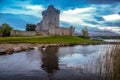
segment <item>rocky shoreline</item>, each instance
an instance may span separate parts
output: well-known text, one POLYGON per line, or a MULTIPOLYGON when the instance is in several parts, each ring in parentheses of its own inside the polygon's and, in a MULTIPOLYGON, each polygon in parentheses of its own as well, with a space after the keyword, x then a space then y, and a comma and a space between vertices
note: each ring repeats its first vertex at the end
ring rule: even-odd
MULTIPOLYGON (((102 42, 102 43, 79 43, 79 44, 78 43, 75 44, 75 43, 73 44, 71 43, 71 44, 68 44, 66 43, 66 44, 63 44, 63 43, 56 43, 56 44, 39 44, 39 43, 2 43, 0 44, 0 54, 2 55, 2 54, 11 54, 16 52, 25 51, 25 50, 29 50, 29 49, 36 49, 36 48, 39 49, 40 48, 52 47, 55 46, 55 47, 60 47, 60 46, 73 46, 73 45, 98 45, 98 44, 106 44, 106 43, 104 43, 102 42)), ((107 44, 108 44, 108 43, 107 44)))
MULTIPOLYGON (((4 44, 0 44, 0 54, 10 54, 15 52, 26 51, 24 50, 34 49, 39 48, 37 49, 42 48, 51 47, 55 46, 59 47, 60 46, 69 46, 70 44, 45 44, 33 43, 35 44, 29 43, 2 43, 4 44)), ((72 45, 73 44, 71 44, 71 45, 72 45)))

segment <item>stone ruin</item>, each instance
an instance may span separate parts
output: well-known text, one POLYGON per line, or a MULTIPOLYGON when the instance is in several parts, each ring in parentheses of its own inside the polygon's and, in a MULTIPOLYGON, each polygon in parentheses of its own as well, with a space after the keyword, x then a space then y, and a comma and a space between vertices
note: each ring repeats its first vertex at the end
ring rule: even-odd
POLYGON ((37 24, 36 28, 36 32, 39 34, 44 35, 69 35, 73 36, 74 34, 74 28, 72 26, 69 28, 61 27, 59 26, 60 20, 59 18, 60 14, 60 10, 59 10, 55 8, 54 7, 53 5, 49 5, 47 9, 48 10, 43 11, 42 14, 42 18, 41 22, 37 24))

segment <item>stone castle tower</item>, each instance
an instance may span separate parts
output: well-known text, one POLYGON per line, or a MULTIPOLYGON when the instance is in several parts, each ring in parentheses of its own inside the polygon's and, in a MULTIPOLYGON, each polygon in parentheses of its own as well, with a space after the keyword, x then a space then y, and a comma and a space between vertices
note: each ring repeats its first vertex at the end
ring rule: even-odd
POLYGON ((45 29, 45 30, 49 28, 47 27, 59 27, 59 16, 60 12, 57 8, 56 10, 52 5, 50 5, 47 10, 43 11, 42 14, 43 18, 42 22, 44 27, 43 29, 45 29))
POLYGON ((74 33, 74 28, 72 27, 68 28, 60 27, 59 25, 60 19, 59 18, 60 14, 60 10, 59 10, 55 8, 54 7, 53 5, 49 5, 47 9, 46 10, 42 12, 42 18, 41 22, 37 24, 36 29, 37 32, 41 32, 42 34, 49 35, 73 35, 74 33))
POLYGON ((48 5, 50 6, 46 9, 48 10, 43 11, 42 14, 42 21, 38 24, 36 29, 37 31, 41 30, 45 30, 45 31, 49 29, 47 28, 53 27, 51 28, 55 27, 53 28, 58 27, 59 27, 59 18, 60 10, 56 9, 51 5, 48 5))

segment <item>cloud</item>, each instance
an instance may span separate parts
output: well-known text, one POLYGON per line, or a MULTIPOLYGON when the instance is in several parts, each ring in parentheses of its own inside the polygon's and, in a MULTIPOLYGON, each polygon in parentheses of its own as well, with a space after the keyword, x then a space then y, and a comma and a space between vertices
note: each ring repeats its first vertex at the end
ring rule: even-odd
POLYGON ((105 21, 101 23, 103 25, 104 27, 104 25, 113 27, 114 26, 119 26, 120 28, 120 20, 116 20, 114 21, 105 21))
POLYGON ((103 17, 95 16, 94 18, 99 21, 104 21, 105 19, 103 17))
POLYGON ((39 11, 37 10, 41 11, 45 9, 40 5, 29 5, 25 7, 28 9, 32 10, 36 10, 39 11))
MULTIPOLYGON (((41 6, 43 5, 33 5, 27 4, 23 6, 21 5, 19 5, 19 6, 21 9, 17 8, 13 8, 9 7, 11 8, 7 8, 3 11, 2 12, 2 13, 6 13, 19 14, 25 14, 30 15, 41 18, 41 13, 44 9, 45 8, 41 6)), ((18 7, 18 6, 17 6, 17 7, 18 7)))
POLYGON ((31 15, 35 17, 40 18, 42 17, 42 14, 41 14, 43 10, 47 9, 48 5, 52 4, 52 5, 56 6, 54 7, 61 10, 60 18, 61 24, 63 26, 68 26, 72 25, 76 27, 76 28, 80 28, 86 26, 90 29, 96 28, 102 26, 106 28, 109 27, 120 26, 120 0, 58 0, 60 1, 56 0, 0 0, 0 6, 1 4, 0 12, 3 13, 21 14, 31 15))
POLYGON ((89 2, 95 4, 112 4, 118 2, 120 2, 120 0, 86 0, 89 2))
POLYGON ((97 27, 102 26, 107 24, 104 22, 107 22, 103 16, 107 16, 110 15, 118 13, 116 14, 118 14, 120 6, 118 5, 120 4, 106 5, 95 5, 93 4, 84 8, 69 9, 67 10, 62 11, 60 20, 70 24, 79 26, 83 25, 81 26, 97 27))
POLYGON ((102 30, 106 30, 113 31, 113 32, 120 33, 119 30, 120 32, 120 27, 116 27, 115 25, 114 27, 108 26, 104 26, 100 27, 97 27, 102 30))
MULTIPOLYGON (((116 16, 114 20, 115 20, 114 23, 112 19, 112 22, 108 20, 108 16, 106 19, 106 16, 111 15, 112 15, 112 13, 118 13, 115 11, 114 10, 119 8, 118 5, 114 6, 114 8, 110 8, 112 7, 109 5, 98 5, 100 6, 96 5, 91 5, 91 6, 84 8, 79 8, 66 10, 62 11, 60 16, 60 20, 65 23, 68 24, 74 25, 77 29, 78 26, 78 28, 86 26, 90 29, 96 28, 102 26, 104 27, 100 28, 97 29, 107 28, 105 29, 110 30, 111 30, 113 26, 119 26, 119 20, 117 23, 116 19, 117 21, 116 16), (111 12, 110 14, 108 13, 106 13, 105 12, 108 8, 112 9, 108 11, 111 12), (109 28, 106 27, 111 27, 111 29, 109 28), (100 11, 100 12, 98 11, 99 9, 100 11), (104 13, 102 13, 103 11, 104 13)), ((114 28, 113 31, 116 31, 114 28)))
POLYGON ((33 5, 32 6, 31 1, 27 0, 11 0, 13 1, 9 0, 1 0, 0 1, 2 1, 2 3, 0 3, 0 5, 2 5, 0 9, 1 14, 2 13, 6 13, 19 14, 25 14, 30 15, 41 18, 41 13, 44 9, 45 8, 41 5, 33 5))
POLYGON ((100 23, 93 21, 89 21, 85 20, 85 22, 95 25, 96 25, 100 23))
POLYGON ((96 12, 94 11, 97 10, 93 7, 89 7, 85 8, 77 8, 72 10, 72 9, 67 10, 62 12, 60 16, 60 20, 64 22, 66 22, 70 24, 77 25, 85 25, 94 26, 92 24, 88 23, 87 23, 83 20, 97 20, 95 19, 94 19, 90 13, 96 12))
POLYGON ((120 12, 117 13, 120 15, 120 12))
POLYGON ((104 4, 106 5, 102 4, 101 5, 91 4, 91 6, 96 8, 96 10, 95 14, 98 16, 103 16, 107 15, 118 14, 120 12, 119 8, 120 10, 120 3, 115 3, 113 4, 104 4))
POLYGON ((120 20, 120 15, 118 14, 113 14, 111 15, 107 15, 102 17, 107 21, 109 21, 120 20))

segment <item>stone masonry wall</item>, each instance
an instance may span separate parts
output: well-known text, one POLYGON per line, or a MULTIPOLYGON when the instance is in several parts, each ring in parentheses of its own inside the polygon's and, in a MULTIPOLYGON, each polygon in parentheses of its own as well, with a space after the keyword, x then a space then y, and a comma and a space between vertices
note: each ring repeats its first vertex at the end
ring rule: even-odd
POLYGON ((14 30, 10 32, 10 35, 13 36, 32 36, 38 34, 34 31, 24 31, 14 30))

